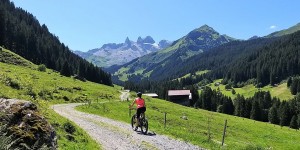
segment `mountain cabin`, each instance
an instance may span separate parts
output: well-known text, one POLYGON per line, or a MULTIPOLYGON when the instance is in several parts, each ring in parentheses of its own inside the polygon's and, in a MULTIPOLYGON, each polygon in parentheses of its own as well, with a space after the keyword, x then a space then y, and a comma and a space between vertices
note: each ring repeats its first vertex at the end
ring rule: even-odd
POLYGON ((192 99, 190 90, 169 90, 168 93, 168 97, 171 102, 172 102, 186 106, 189 106, 190 103, 190 99, 192 99))

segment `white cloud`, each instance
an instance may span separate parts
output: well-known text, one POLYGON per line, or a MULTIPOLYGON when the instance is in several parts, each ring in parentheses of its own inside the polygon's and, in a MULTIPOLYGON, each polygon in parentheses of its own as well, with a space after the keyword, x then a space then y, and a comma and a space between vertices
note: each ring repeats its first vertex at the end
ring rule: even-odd
POLYGON ((270 29, 276 29, 278 27, 275 25, 273 25, 268 28, 270 29))

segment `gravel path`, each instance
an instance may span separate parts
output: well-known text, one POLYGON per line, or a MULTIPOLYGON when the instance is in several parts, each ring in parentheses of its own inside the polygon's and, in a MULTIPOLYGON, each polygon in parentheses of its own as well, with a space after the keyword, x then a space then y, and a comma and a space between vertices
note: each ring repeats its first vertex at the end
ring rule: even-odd
POLYGON ((83 105, 79 103, 73 103, 71 104, 65 104, 53 105, 52 108, 56 112, 74 122, 87 132, 88 134, 100 144, 102 145, 103 149, 110 150, 112 149, 117 150, 126 150, 155 149, 170 149, 187 150, 202 149, 187 142, 172 139, 166 136, 156 134, 150 131, 149 131, 148 135, 144 135, 139 132, 132 131, 130 124, 125 123, 117 121, 103 117, 91 114, 80 112, 74 109, 77 105, 83 105))

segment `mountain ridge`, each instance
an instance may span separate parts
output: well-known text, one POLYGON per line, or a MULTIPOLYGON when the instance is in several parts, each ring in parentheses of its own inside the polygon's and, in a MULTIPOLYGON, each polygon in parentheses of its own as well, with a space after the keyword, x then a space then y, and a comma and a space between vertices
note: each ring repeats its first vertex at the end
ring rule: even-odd
POLYGON ((87 60, 99 66, 103 67, 107 67, 115 65, 121 65, 126 63, 136 58, 156 51, 169 46, 172 43, 166 40, 162 40, 158 43, 156 43, 154 39, 150 36, 145 36, 147 37, 143 38, 139 36, 136 42, 131 40, 127 37, 124 43, 120 43, 118 44, 114 43, 110 43, 104 44, 101 48, 97 48, 90 50, 86 52, 76 51, 74 51, 74 53, 87 60))
MULTIPOLYGON (((210 49, 210 48, 218 46, 231 41, 236 40, 226 35, 221 35, 211 27, 204 25, 200 27, 193 30, 186 35, 172 43, 171 46, 161 50, 135 59, 129 63, 119 66, 114 66, 107 69, 109 71, 114 74, 116 80, 116 76, 124 81, 129 76, 123 77, 130 74, 132 79, 137 77, 140 78, 150 77, 151 74, 162 67, 172 67, 177 64, 182 62, 194 55, 201 53, 210 49)), ((158 77, 161 72, 157 71, 154 76, 158 77)))

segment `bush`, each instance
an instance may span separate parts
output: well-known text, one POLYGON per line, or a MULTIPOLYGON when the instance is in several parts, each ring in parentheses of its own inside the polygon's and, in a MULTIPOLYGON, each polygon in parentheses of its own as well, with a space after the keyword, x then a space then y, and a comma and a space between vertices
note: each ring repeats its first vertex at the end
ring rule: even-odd
POLYGON ((226 90, 228 90, 232 88, 230 84, 227 84, 225 87, 226 90))
POLYGON ((36 99, 37 95, 35 91, 33 90, 32 86, 29 86, 26 91, 26 95, 29 95, 30 96, 34 99, 36 99))
POLYGON ((232 90, 232 94, 235 95, 236 93, 236 92, 233 88, 232 90))
POLYGON ((73 134, 76 130, 74 126, 69 122, 67 122, 63 124, 63 127, 66 132, 70 134, 73 134))
POLYGON ((9 77, 7 77, 5 82, 6 84, 6 85, 18 90, 21 89, 21 86, 18 81, 15 80, 9 77))
POLYGON ((42 64, 38 66, 38 71, 45 72, 46 72, 46 66, 43 64, 42 64))
POLYGON ((63 96, 63 98, 65 101, 69 101, 70 100, 67 96, 63 96))

